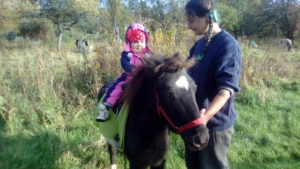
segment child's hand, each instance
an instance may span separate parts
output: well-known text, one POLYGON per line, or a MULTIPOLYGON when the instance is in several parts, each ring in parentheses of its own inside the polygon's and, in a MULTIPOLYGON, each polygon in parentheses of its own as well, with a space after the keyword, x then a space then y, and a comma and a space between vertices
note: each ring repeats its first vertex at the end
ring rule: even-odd
POLYGON ((152 54, 150 53, 146 53, 145 56, 145 58, 148 58, 152 56, 152 54))

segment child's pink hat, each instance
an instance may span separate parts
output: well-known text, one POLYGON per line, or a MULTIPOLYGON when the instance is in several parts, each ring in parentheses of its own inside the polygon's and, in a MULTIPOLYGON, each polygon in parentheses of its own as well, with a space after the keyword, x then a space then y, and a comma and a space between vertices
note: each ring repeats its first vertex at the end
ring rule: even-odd
POLYGON ((138 35, 142 36, 138 38, 145 38, 146 44, 146 51, 151 51, 149 46, 148 43, 149 37, 147 32, 145 28, 142 24, 138 23, 134 23, 130 25, 127 29, 125 37, 126 42, 125 42, 126 44, 124 46, 125 51, 129 52, 130 50, 131 52, 130 46, 130 42, 131 44, 132 40, 138 39, 137 38, 138 35), (138 32, 143 32, 144 36, 144 37, 142 37, 143 35, 138 32), (134 33, 132 36, 133 31, 134 33))

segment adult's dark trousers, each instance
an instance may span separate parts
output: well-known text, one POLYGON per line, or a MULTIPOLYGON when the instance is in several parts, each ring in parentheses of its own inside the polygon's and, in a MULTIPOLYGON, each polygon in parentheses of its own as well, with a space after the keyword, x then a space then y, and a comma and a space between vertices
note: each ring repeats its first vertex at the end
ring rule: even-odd
POLYGON ((223 131, 216 131, 210 130, 209 133, 210 135, 209 142, 206 148, 203 149, 198 151, 189 151, 187 147, 186 148, 185 158, 186 160, 186 165, 188 169, 229 169, 228 161, 227 159, 227 155, 232 135, 234 131, 233 127, 230 128, 223 131))

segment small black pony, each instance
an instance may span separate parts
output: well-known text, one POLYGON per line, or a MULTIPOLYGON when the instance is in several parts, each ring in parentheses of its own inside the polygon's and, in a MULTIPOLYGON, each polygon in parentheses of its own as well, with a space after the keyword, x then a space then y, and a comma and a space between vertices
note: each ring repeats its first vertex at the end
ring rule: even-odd
MULTIPOLYGON (((207 145, 209 136, 207 128, 202 123, 198 107, 195 99, 196 85, 186 72, 186 68, 193 65, 193 61, 183 62, 179 56, 179 54, 175 54, 173 57, 163 58, 154 57, 144 61, 144 65, 137 69, 130 83, 126 86, 124 96, 124 102, 129 105, 129 112, 126 127, 124 152, 130 163, 130 169, 145 169, 150 166, 153 169, 163 169, 165 165, 165 155, 167 150, 169 137, 169 129, 181 135, 186 145, 192 150, 198 150, 203 148, 207 145)), ((109 147, 112 165, 115 164, 115 151, 110 145, 109 147)))

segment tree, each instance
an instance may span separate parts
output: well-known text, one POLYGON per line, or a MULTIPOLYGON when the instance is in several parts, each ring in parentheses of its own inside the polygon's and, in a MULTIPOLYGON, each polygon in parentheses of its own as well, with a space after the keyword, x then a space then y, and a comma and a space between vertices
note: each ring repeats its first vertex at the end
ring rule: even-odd
MULTIPOLYGON (((224 4, 221 4, 221 2, 218 6, 219 15, 222 17, 218 19, 220 20, 220 25, 224 28, 231 32, 235 32, 235 30, 239 29, 239 19, 237 15, 236 16, 237 10, 224 4)), ((235 35, 237 36, 236 33, 235 35)))
POLYGON ((280 29, 284 36, 288 38, 293 40, 295 37, 295 33, 297 30, 297 24, 299 23, 300 15, 300 5, 299 1, 295 0, 278 0, 274 2, 276 4, 274 12, 274 17, 275 15, 277 25, 279 29, 280 29))
POLYGON ((253 7, 254 11, 246 13, 244 21, 246 28, 245 32, 249 35, 254 34, 258 35, 260 37, 273 36, 284 36, 287 38, 294 39, 296 34, 297 29, 299 28, 300 16, 300 3, 296 0, 262 0, 259 4, 253 7))
POLYGON ((256 35, 260 37, 273 36, 284 36, 294 40, 296 32, 299 27, 300 13, 300 4, 299 0, 218 0, 218 8, 221 14, 223 25, 237 36, 248 35, 256 35))
POLYGON ((64 31, 70 30, 73 26, 79 22, 79 20, 85 18, 89 12, 93 12, 97 11, 99 4, 100 3, 96 0, 85 0, 84 2, 77 0, 40 0, 39 3, 41 8, 40 9, 38 13, 35 17, 48 19, 49 20, 54 24, 56 29, 57 35, 57 50, 61 49, 62 36, 64 31))
POLYGON ((262 0, 219 0, 217 5, 219 10, 222 15, 221 16, 223 21, 224 26, 230 29, 231 32, 237 37, 237 36, 241 36, 245 33, 248 22, 245 22, 245 18, 248 13, 253 13, 253 10, 256 5, 261 3, 259 2, 262 0))
POLYGON ((141 4, 140 0, 128 0, 127 5, 127 6, 134 15, 135 16, 139 19, 137 19, 140 23, 142 19, 141 17, 141 13, 140 2, 141 4))
POLYGON ((32 3, 31 0, 1 0, 0 3, 0 32, 6 32, 13 31, 17 31, 18 25, 20 21, 24 16, 24 13, 31 11, 38 8, 36 7, 39 6, 35 3, 32 3))
POLYGON ((110 20, 111 24, 114 26, 114 30, 116 38, 119 41, 117 42, 121 42, 120 37, 120 29, 118 25, 118 22, 120 18, 122 8, 121 1, 122 0, 108 0, 107 2, 110 20))

